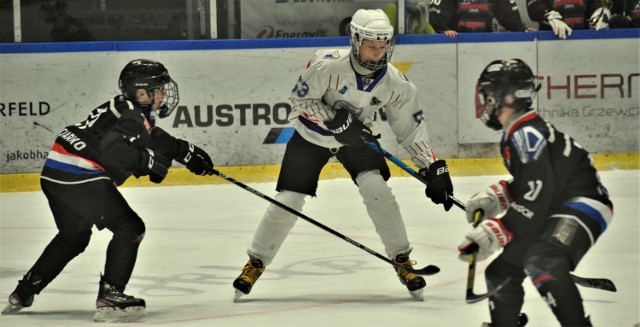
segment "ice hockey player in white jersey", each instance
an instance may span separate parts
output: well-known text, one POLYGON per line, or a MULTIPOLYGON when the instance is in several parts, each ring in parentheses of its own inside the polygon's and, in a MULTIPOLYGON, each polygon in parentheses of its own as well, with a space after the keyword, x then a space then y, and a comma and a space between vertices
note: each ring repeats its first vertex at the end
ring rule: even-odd
MULTIPOLYGON (((359 10, 353 15, 351 23, 351 49, 317 51, 293 89, 290 98, 293 104, 292 121, 296 131, 287 145, 278 179, 275 200, 300 212, 307 196, 316 196, 320 171, 334 155, 343 165, 357 186, 370 217, 389 257, 402 266, 412 268, 412 261, 409 256, 412 249, 398 205, 386 181, 391 175, 384 157, 363 142, 363 138, 372 138, 370 124, 373 116, 379 109, 384 108, 390 126, 398 141, 411 155, 413 161, 428 182, 427 195, 435 204, 443 204, 446 210, 451 209, 453 188, 445 161, 437 159, 430 145, 415 85, 397 69, 389 64, 394 49, 394 32, 388 18, 382 10, 359 10)), ((248 252, 250 259, 233 285, 236 290, 236 298, 249 293, 266 266, 270 264, 296 221, 296 216, 272 204, 267 209, 256 231, 248 252)), ((422 292, 427 283, 423 278, 401 268, 396 268, 397 275, 415 300, 423 300, 422 292)))

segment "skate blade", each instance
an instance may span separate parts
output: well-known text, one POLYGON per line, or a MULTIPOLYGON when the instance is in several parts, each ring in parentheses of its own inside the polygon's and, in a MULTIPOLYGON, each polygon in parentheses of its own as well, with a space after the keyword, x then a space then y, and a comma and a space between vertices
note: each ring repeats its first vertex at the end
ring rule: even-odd
POLYGON ((411 291, 409 291, 410 294, 413 299, 417 301, 423 301, 423 290, 422 288, 417 290, 411 291))
POLYGON ((2 310, 1 314, 4 315, 8 315, 16 313, 22 309, 25 308, 19 305, 14 305, 10 303, 2 310))
POLYGON ((144 317, 145 313, 145 307, 139 306, 129 307, 125 309, 115 309, 111 307, 103 307, 97 308, 94 318, 94 322, 119 323, 125 323, 134 322, 138 321, 144 317))
POLYGON ((240 298, 244 295, 245 295, 244 293, 236 289, 235 288, 235 292, 233 301, 234 303, 239 301, 240 298))

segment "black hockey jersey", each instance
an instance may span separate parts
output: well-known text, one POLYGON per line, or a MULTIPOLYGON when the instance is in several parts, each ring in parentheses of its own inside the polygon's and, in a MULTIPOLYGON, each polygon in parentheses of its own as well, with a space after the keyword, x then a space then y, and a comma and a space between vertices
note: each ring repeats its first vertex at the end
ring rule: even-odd
POLYGON ((430 23, 439 34, 447 30, 454 30, 458 32, 492 32, 493 28, 492 24, 494 17, 500 25, 509 31, 524 31, 526 28, 522 20, 517 6, 515 1, 505 0, 444 0, 440 1, 432 1, 430 7, 430 23))
POLYGON ((601 7, 601 2, 598 0, 529 0, 527 3, 527 11, 531 20, 539 22, 539 30, 551 30, 550 26, 543 23, 545 13, 554 10, 561 14, 565 23, 573 29, 589 29, 589 19, 595 10, 601 7))
POLYGON ((612 0, 610 9, 612 16, 608 26, 611 28, 640 28, 640 0, 612 0))
POLYGON ((599 235, 605 230, 611 220, 613 208, 605 188, 601 183, 597 172, 593 165, 590 154, 571 138, 567 135, 557 130, 553 125, 537 115, 533 110, 520 116, 505 129, 501 141, 501 152, 506 166, 513 178, 508 187, 513 203, 502 219, 505 227, 517 235, 535 235, 541 228, 549 213, 556 210, 560 205, 586 212, 593 220, 593 232, 599 235))
POLYGON ((40 178, 63 184, 74 184, 88 182, 101 179, 110 179, 117 185, 122 184, 129 176, 141 177, 140 166, 142 158, 141 151, 147 148, 151 149, 169 159, 174 159, 179 146, 177 139, 155 126, 152 117, 144 112, 140 107, 120 96, 116 97, 94 109, 85 120, 79 123, 65 127, 56 139, 46 160, 40 178))

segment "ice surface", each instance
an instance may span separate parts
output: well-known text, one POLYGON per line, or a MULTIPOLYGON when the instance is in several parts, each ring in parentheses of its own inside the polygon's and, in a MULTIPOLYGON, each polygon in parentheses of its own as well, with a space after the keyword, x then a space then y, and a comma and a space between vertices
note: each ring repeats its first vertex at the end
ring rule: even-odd
MULTIPOLYGON (((233 304, 234 291, 231 285, 247 260, 246 250, 268 202, 232 184, 221 185, 137 188, 122 188, 122 192, 146 223, 147 231, 127 293, 145 298, 148 306, 144 324, 162 326, 382 326, 396 325, 429 326, 478 326, 489 318, 486 301, 472 305, 464 303, 467 264, 458 260, 456 247, 469 228, 463 212, 455 207, 448 212, 424 198, 423 185, 409 177, 393 177, 390 182, 401 208, 414 250, 412 256, 420 267, 435 263, 443 271, 428 278, 423 302, 414 302, 399 282, 391 265, 301 219, 290 234, 273 263, 268 267, 250 294, 233 304)), ((616 283, 618 293, 580 288, 587 312, 596 326, 632 326, 640 321, 640 270, 639 253, 640 171, 608 171, 600 173, 616 207, 613 223, 583 260, 576 271, 579 276, 609 278, 616 283)), ((92 324, 99 277, 104 265, 105 251, 111 232, 94 230, 92 242, 35 300, 34 305, 16 315, 0 317, 0 326, 84 326, 92 324)), ((0 193, 0 305, 5 300, 23 274, 29 269, 57 231, 43 193, 0 193)), ((349 179, 321 181, 317 198, 308 199, 303 213, 380 253, 384 251, 355 187, 349 179)), ((529 315, 529 327, 558 326, 556 320, 529 282, 525 281, 526 299, 523 311, 529 315)), ((454 177, 455 196, 464 202, 474 193, 498 180, 500 176, 454 177)), ((475 292, 484 292, 483 272, 487 262, 478 264, 475 292)), ((249 184, 272 198, 275 194, 274 183, 249 184)))

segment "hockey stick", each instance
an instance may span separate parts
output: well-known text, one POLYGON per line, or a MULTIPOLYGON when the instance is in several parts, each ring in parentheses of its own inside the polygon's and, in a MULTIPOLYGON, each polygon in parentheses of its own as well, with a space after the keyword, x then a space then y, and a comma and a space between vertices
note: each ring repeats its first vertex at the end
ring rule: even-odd
POLYGON ((228 181, 281 208, 295 215, 332 234, 386 262, 394 266, 418 275, 432 275, 436 274, 440 271, 439 267, 433 265, 429 265, 423 268, 419 269, 408 268, 389 259, 369 248, 342 234, 324 225, 302 213, 296 210, 291 208, 280 202, 222 173, 215 169, 212 169, 214 174, 228 181))
POLYGON ((617 289, 615 285, 611 280, 603 278, 587 278, 576 276, 572 274, 571 276, 574 282, 579 285, 584 287, 593 288, 599 289, 612 292, 617 292, 617 289))
MULTIPOLYGON (((384 149, 374 142, 369 140, 363 139, 364 143, 366 144, 375 151, 378 152, 391 161, 399 167, 417 179, 424 184, 428 185, 427 181, 417 172, 403 162, 398 158, 393 155, 384 149)), ((449 197, 455 205, 464 210, 464 204, 459 200, 452 196, 449 197)))
MULTIPOLYGON (((393 155, 374 142, 369 140, 364 139, 364 142, 375 151, 381 153, 384 157, 388 159, 399 167, 404 170, 427 186, 427 182, 417 172, 393 155)), ((572 275, 574 282, 580 286, 599 289, 607 291, 616 292, 617 290, 616 286, 611 280, 603 278, 586 278, 572 275)), ((465 205, 459 200, 450 195, 450 197, 454 204, 461 209, 466 211, 465 205)), ((473 269, 475 269, 474 265, 473 269)))
MULTIPOLYGON (((475 270, 476 264, 477 248, 475 251, 468 255, 469 264, 467 282, 466 296, 465 299, 466 303, 470 304, 478 302, 488 298, 498 293, 506 284, 510 282, 511 278, 507 278, 504 282, 494 289, 484 294, 474 294, 473 289, 475 278, 475 270)), ((481 210, 477 210, 474 214, 473 227, 477 227, 483 214, 481 210)))

